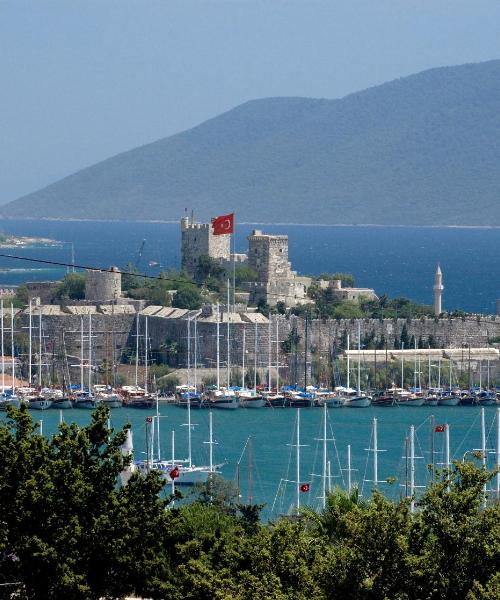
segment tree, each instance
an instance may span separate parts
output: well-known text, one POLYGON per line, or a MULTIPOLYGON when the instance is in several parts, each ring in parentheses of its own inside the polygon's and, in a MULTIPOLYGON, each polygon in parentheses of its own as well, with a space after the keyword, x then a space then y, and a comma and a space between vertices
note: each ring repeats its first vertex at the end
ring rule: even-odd
POLYGON ((187 286, 178 290, 174 296, 172 302, 172 306, 178 308, 183 308, 191 310, 195 310, 200 308, 202 304, 202 297, 199 289, 194 286, 187 286))
MULTIPOLYGON (((126 486, 117 489, 117 479, 129 460, 121 455, 120 447, 125 439, 125 429, 116 433, 107 428, 109 410, 102 406, 95 410, 90 425, 81 428, 76 425, 60 424, 58 433, 49 439, 38 434, 27 409, 23 407, 18 410, 9 407, 6 424, 0 426, 0 500, 2 507, 0 526, 0 577, 3 582, 19 582, 19 597, 28 599, 55 598, 91 599, 120 597, 134 592, 148 596, 156 585, 156 594, 162 587, 157 577, 168 579, 168 564, 162 560, 162 546, 157 532, 163 528, 166 501, 158 497, 163 485, 156 474, 134 476, 126 486)), ((5 588, 9 597, 14 590, 5 588)))
POLYGON ((60 300, 67 299, 72 299, 79 300, 85 298, 85 275, 82 273, 70 273, 65 275, 65 276, 59 285, 55 294, 56 298, 60 300))

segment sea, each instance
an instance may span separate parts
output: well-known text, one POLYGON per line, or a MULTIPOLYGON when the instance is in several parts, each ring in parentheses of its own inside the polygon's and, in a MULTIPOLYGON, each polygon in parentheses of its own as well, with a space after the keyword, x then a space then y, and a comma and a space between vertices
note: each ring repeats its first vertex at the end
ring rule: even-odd
MULTIPOLYGON (((289 236, 289 258, 294 269, 301 274, 319 275, 324 272, 346 272, 354 274, 358 286, 374 288, 378 295, 404 296, 418 302, 431 303, 434 271, 437 263, 441 264, 445 288, 442 305, 447 308, 494 315, 496 298, 500 298, 500 229, 354 226, 322 226, 248 224, 237 226, 235 240, 236 252, 247 250, 246 238, 254 228, 289 236)), ((451 457, 460 460, 481 446, 481 416, 478 407, 372 407, 365 409, 332 409, 328 416, 328 458, 331 469, 329 484, 345 486, 347 481, 347 446, 351 445, 353 482, 358 484, 364 496, 368 496, 375 485, 389 497, 396 498, 405 493, 406 470, 405 443, 411 424, 416 427, 416 484, 423 487, 429 480, 431 423, 449 423, 451 457), (378 483, 373 482, 373 418, 378 427, 378 483)), ((7 220, 0 222, 0 231, 16 235, 47 237, 60 241, 59 245, 0 250, 0 288, 27 282, 60 279, 70 268, 5 258, 5 254, 71 264, 86 267, 124 266, 131 262, 142 272, 152 275, 180 265, 180 228, 178 223, 7 220)), ((241 502, 251 501, 264 504, 263 516, 267 519, 288 511, 294 502, 297 483, 295 436, 297 409, 270 409, 218 411, 213 414, 215 438, 214 455, 216 462, 224 463, 222 474, 229 479, 235 479, 237 465, 240 461, 241 502), (250 435, 252 452, 242 451, 250 435)), ((310 483, 310 492, 300 493, 301 503, 317 507, 321 503, 323 415, 320 409, 301 409, 300 483, 310 483)), ((161 403, 160 445, 162 459, 171 457, 171 432, 175 431, 176 457, 187 457, 186 410, 161 403)), ((111 411, 111 425, 118 429, 128 422, 132 423, 136 459, 143 457, 146 450, 146 419, 153 411, 123 408, 111 411)), ((196 464, 208 464, 208 414, 205 410, 193 413, 193 456, 196 464)), ((497 408, 487 407, 485 413, 489 468, 495 461, 497 408)), ((44 435, 52 435, 56 430, 60 416, 57 410, 33 412, 33 419, 42 419, 44 435)), ((89 423, 90 413, 82 409, 62 411, 63 419, 83 424, 89 423)), ((444 434, 434 435, 434 464, 444 462, 444 434)))

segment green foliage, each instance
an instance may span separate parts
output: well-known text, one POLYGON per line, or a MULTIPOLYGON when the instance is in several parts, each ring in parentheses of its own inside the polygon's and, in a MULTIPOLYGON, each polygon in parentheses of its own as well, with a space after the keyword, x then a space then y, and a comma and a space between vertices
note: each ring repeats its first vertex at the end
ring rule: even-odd
POLYGON ((85 298, 85 273, 67 273, 57 288, 55 295, 58 300, 69 299, 79 300, 85 298))
POLYGON ((8 409, 6 424, 0 425, 0 583, 18 582, 14 588, 0 586, 0 598, 109 600, 133 594, 154 599, 171 598, 201 599, 348 600, 497 600, 500 589, 500 503, 491 502, 483 507, 483 488, 493 475, 471 463, 455 463, 451 469, 435 472, 435 482, 420 496, 415 514, 410 511, 409 499, 390 501, 377 491, 363 499, 355 487, 350 494, 337 489, 327 496, 325 508, 317 513, 305 508, 297 518, 282 518, 264 525, 260 521, 261 505, 241 505, 235 485, 215 474, 195 488, 182 504, 168 505, 172 498, 159 499, 163 486, 156 473, 133 475, 127 485, 117 486, 117 478, 129 461, 119 451, 126 434, 124 430, 115 433, 107 428, 108 409, 97 408, 88 427, 63 424, 51 439, 39 436, 27 409, 8 409))
POLYGON ((198 288, 192 287, 185 287, 178 290, 174 297, 172 302, 172 306, 179 308, 184 308, 192 310, 199 309, 202 304, 202 297, 200 292, 198 288))
POLYGON ((167 578, 168 566, 160 557, 161 544, 156 532, 163 527, 165 503, 157 497, 163 486, 155 474, 133 477, 126 487, 116 488, 117 478, 129 461, 121 455, 120 447, 125 438, 125 430, 115 433, 107 429, 108 409, 101 407, 94 412, 90 425, 80 428, 75 425, 60 424, 58 433, 50 439, 39 436, 26 408, 9 410, 6 424, 0 426, 0 501, 2 505, 2 518, 0 528, 0 565, 1 581, 18 581, 22 587, 21 598, 113 598, 136 591, 142 593, 158 586, 158 577, 167 578))

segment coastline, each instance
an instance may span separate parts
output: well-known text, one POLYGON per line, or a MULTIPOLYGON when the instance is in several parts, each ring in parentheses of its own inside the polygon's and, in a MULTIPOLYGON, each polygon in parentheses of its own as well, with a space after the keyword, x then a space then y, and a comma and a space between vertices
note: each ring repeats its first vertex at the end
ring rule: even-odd
MULTIPOLYGON (((261 226, 306 227, 339 228, 383 228, 406 229, 454 229, 477 230, 495 230, 500 229, 500 225, 475 225, 453 224, 428 225, 422 224, 392 224, 370 223, 306 223, 290 222, 244 221, 236 222, 236 226, 261 226)), ((50 217, 31 218, 23 217, 8 217, 0 215, 0 222, 3 221, 49 222, 114 223, 178 224, 180 219, 131 219, 105 219, 50 217)), ((50 240, 48 243, 55 245, 63 243, 56 240, 50 240)))

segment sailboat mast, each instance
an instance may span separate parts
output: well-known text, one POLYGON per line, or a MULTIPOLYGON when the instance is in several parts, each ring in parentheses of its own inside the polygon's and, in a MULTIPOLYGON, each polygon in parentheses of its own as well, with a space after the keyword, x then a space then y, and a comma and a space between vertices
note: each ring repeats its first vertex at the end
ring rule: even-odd
POLYGON ((91 376, 92 370, 92 316, 89 312, 89 332, 88 355, 88 385, 89 395, 92 391, 92 374, 91 376))
POLYGON ((271 359, 272 349, 272 332, 271 315, 269 312, 268 317, 268 389, 271 393, 272 382, 271 373, 271 363, 272 357, 271 359))
MULTIPOLYGON (((482 463, 485 470, 487 463, 486 444, 486 435, 485 416, 485 412, 484 407, 481 407, 481 453, 482 463)), ((486 506, 486 494, 487 486, 486 488, 486 481, 483 486, 483 506, 486 506)))
POLYGON ((13 305, 11 302, 11 343, 12 365, 12 395, 15 395, 15 360, 14 337, 14 312, 13 305))
POLYGON ((417 341, 415 336, 414 343, 414 392, 416 392, 417 388, 417 341))
POLYGON ((300 409, 297 409, 297 419, 296 442, 296 494, 296 498, 297 514, 299 514, 300 506, 300 489, 301 485, 300 480, 300 409))
POLYGON ((402 342, 401 345, 401 351, 402 349, 401 356, 401 388, 404 389, 404 342, 402 342))
POLYGON ((156 389, 156 409, 157 431, 157 458, 159 462, 161 459, 160 438, 160 423, 159 402, 158 392, 156 389))
POLYGON ((145 361, 144 382, 144 388, 146 393, 148 393, 148 317, 146 314, 145 319, 145 338, 144 336, 145 342, 145 361))
POLYGON ((41 389, 42 385, 42 315, 41 306, 39 306, 39 345, 39 351, 38 374, 38 384, 41 389))
POLYGON ((378 484, 378 434, 377 419, 373 417, 373 461, 374 481, 374 485, 377 486, 378 484))
POLYGON ((219 303, 217 303, 216 308, 216 352, 217 356, 216 359, 216 368, 217 386, 217 390, 221 389, 220 388, 220 310, 219 303))
POLYGON ((279 322, 277 317, 276 320, 276 392, 278 395, 279 391, 279 365, 280 367, 279 360, 279 322))
POLYGON ((139 323, 140 315, 141 314, 137 313, 136 322, 136 342, 135 363, 135 386, 137 389, 138 385, 138 375, 139 353, 139 323))
MULTIPOLYGON (((175 432, 173 429, 171 432, 171 453, 172 451, 171 459, 172 469, 175 468, 175 432)), ((175 478, 171 478, 171 491, 173 497, 175 493, 175 478)), ((172 505, 174 501, 172 498, 172 505)))
POLYGON ((197 393, 197 387, 198 383, 197 378, 197 317, 195 314, 194 321, 194 383, 195 393, 197 393))
POLYGON ((246 342, 246 332, 245 325, 243 325, 243 334, 242 347, 243 345, 242 354, 242 387, 244 390, 245 386, 245 362, 246 342))
POLYGON ((350 385, 350 353, 349 355, 350 349, 350 336, 351 335, 347 334, 347 388, 349 391, 350 385))
POLYGON ((210 409, 209 416, 209 473, 213 473, 214 469, 213 468, 213 429, 212 412, 210 409))
POLYGON ((80 344, 81 351, 80 352, 80 386, 82 393, 84 389, 84 329, 83 316, 81 316, 80 344))
POLYGON ((410 494, 411 498, 410 505, 410 511, 413 513, 415 509, 415 501, 414 497, 415 491, 415 430, 413 424, 410 427, 410 494))
POLYGON ((257 362, 258 340, 258 325, 256 321, 255 324, 254 346, 254 390, 256 393, 257 381, 257 362))
POLYGON ((361 384, 360 380, 361 374, 361 356, 360 352, 361 352, 360 322, 358 319, 358 354, 357 375, 357 394, 359 397, 361 390, 361 384))
POLYGON ((29 356, 29 365, 28 372, 29 386, 31 386, 32 380, 32 300, 30 296, 29 301, 29 348, 28 352, 29 356))
POLYGON ((497 500, 500 500, 500 408, 497 408, 497 425, 496 448, 496 464, 497 468, 496 483, 496 488, 497 500))
POLYGON ((191 394, 188 383, 187 398, 187 411, 188 421, 187 425, 188 429, 188 465, 190 469, 192 466, 192 436, 191 413, 191 394))
POLYGON ((305 323, 305 334, 304 357, 304 391, 306 391, 307 387, 307 371, 308 349, 308 315, 306 312, 305 323))
POLYGON ((187 322, 187 375, 188 395, 189 397, 189 388, 191 384, 191 375, 190 371, 191 365, 191 321, 190 316, 188 313, 187 322))
POLYGON ((347 490, 349 495, 351 494, 352 486, 352 472, 351 451, 351 446, 350 443, 347 447, 347 490))
POLYGON ((328 468, 327 459, 327 405, 325 400, 323 407, 323 471, 323 477, 322 484, 323 482, 322 498, 322 502, 323 510, 326 506, 327 484, 327 466, 328 468))
POLYGON ((4 309, 3 298, 0 302, 1 321, 0 325, 1 331, 1 338, 2 368, 2 394, 6 393, 5 392, 5 360, 4 337, 4 309))
POLYGON ((231 309, 230 304, 230 281, 231 280, 227 279, 227 387, 230 387, 231 374, 230 351, 230 313, 231 309))

